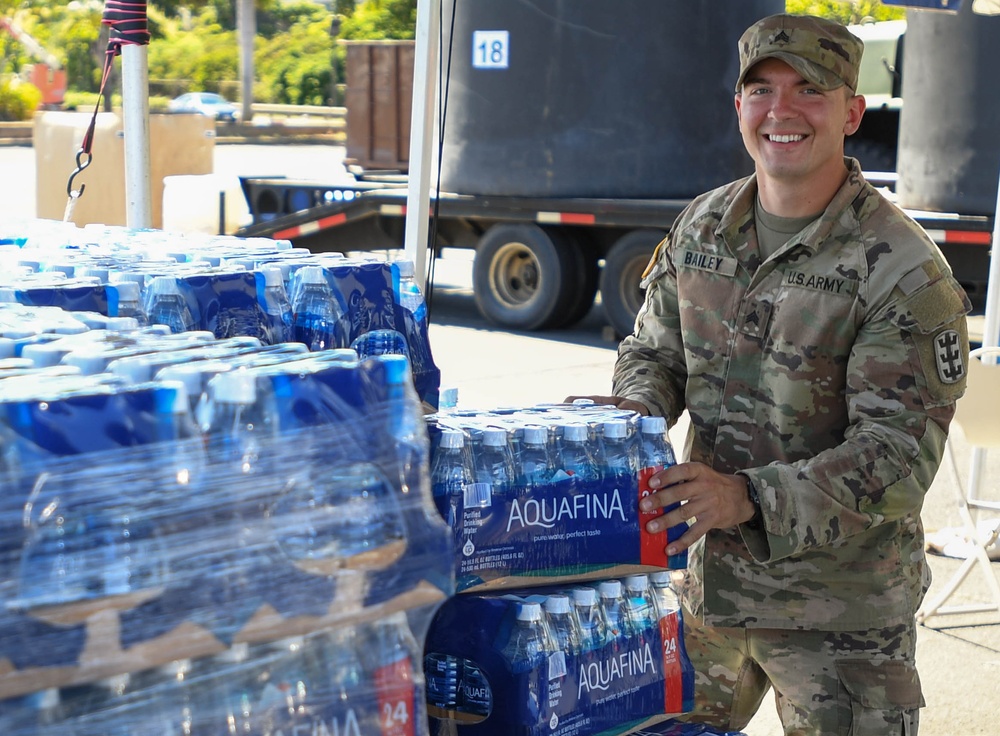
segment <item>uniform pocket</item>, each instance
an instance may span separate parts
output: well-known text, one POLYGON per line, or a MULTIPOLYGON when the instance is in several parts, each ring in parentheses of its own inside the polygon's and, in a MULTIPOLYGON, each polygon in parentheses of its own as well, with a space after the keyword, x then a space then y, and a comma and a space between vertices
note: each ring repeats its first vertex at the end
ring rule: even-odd
POLYGON ((924 705, 919 678, 915 666, 911 663, 899 661, 843 660, 836 663, 837 674, 844 690, 842 696, 848 698, 851 717, 849 736, 885 736, 889 734, 903 734, 907 736, 916 736, 919 708, 924 705))

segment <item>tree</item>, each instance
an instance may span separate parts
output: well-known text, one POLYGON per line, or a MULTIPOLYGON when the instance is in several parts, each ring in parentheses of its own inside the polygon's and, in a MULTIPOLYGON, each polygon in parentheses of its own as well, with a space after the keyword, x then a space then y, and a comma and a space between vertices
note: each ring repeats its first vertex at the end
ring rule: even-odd
POLYGON ((415 35, 416 15, 416 0, 365 0, 354 8, 353 12, 345 18, 341 30, 341 37, 346 39, 361 40, 402 39, 413 39, 415 35))
POLYGON ((806 14, 819 16, 839 21, 846 24, 857 24, 868 20, 879 21, 905 18, 905 10, 901 8, 883 5, 879 0, 786 0, 786 11, 793 14, 806 14))
POLYGON ((266 41, 259 41, 254 63, 259 71, 254 94, 255 98, 283 104, 300 104, 321 105, 330 104, 333 68, 334 43, 329 33, 329 20, 324 18, 308 23, 298 23, 292 26, 287 33, 277 35, 266 41))

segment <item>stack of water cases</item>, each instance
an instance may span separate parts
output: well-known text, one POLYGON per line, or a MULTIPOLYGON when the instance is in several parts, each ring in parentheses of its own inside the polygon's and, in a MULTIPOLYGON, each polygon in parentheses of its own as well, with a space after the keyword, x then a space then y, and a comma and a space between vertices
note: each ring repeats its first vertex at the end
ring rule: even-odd
POLYGON ((652 474, 675 463, 664 420, 608 407, 582 404, 540 406, 484 412, 446 411, 428 418, 432 448, 431 476, 434 501, 453 534, 457 595, 443 604, 430 628, 425 653, 431 731, 507 736, 623 734, 666 721, 692 708, 693 671, 683 647, 683 617, 671 584, 672 571, 686 567, 686 556, 667 557, 667 541, 683 533, 684 527, 653 535, 644 530, 651 515, 638 512, 652 474))
POLYGON ((302 733, 414 736, 427 728, 421 652, 432 613, 454 590, 449 536, 433 505, 428 478, 429 446, 407 356, 390 354, 361 357, 354 349, 308 349, 301 343, 264 344, 257 336, 219 339, 211 332, 138 325, 138 319, 10 304, 0 305, 0 726, 4 736, 153 734, 160 736, 239 733, 251 736, 302 733))
POLYGON ((56 306, 69 311, 89 311, 112 317, 134 317, 142 324, 164 324, 173 332, 206 331, 221 339, 240 336, 257 338, 266 345, 298 340, 314 350, 354 347, 361 354, 394 350, 409 357, 419 398, 433 408, 437 406, 440 374, 434 363, 428 340, 426 309, 409 262, 391 262, 365 255, 350 258, 338 253, 313 254, 286 241, 257 238, 216 237, 100 226, 77 227, 71 223, 34 220, 20 223, 5 223, 0 232, 0 300, 32 306, 56 306))

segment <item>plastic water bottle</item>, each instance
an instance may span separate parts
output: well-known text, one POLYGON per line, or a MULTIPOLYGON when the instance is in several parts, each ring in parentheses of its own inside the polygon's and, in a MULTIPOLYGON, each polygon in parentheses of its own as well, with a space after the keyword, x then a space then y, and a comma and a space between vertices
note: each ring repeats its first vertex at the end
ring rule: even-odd
POLYGON ((550 630, 555 641, 557 648, 566 654, 575 656, 583 650, 582 635, 579 622, 573 614, 570 597, 564 594, 551 594, 546 597, 544 607, 550 630))
POLYGON ((310 637, 294 636, 252 647, 247 661, 249 677, 239 678, 247 681, 247 691, 256 702, 252 703, 252 720, 258 724, 256 733, 287 733, 297 731, 310 720, 307 713, 321 703, 334 701, 334 695, 329 684, 325 649, 322 645, 323 635, 310 637))
POLYGON ((366 370, 369 365, 378 365, 381 369, 380 377, 386 392, 385 406, 382 412, 385 416, 389 442, 393 445, 398 462, 400 487, 403 494, 421 493, 427 502, 432 502, 425 468, 429 467, 429 460, 426 439, 426 426, 418 407, 409 362, 406 358, 398 355, 383 355, 361 364, 366 370))
POLYGON ((46 484, 35 487, 27 506, 33 512, 25 519, 27 537, 21 554, 17 588, 18 607, 24 609, 122 596, 120 605, 130 607, 126 600, 137 593, 147 596, 158 595, 168 580, 167 557, 164 540, 149 508, 156 492, 145 462, 135 462, 115 468, 122 477, 133 477, 128 496, 114 494, 100 485, 100 475, 86 467, 76 472, 55 472, 46 484))
POLYGON ((461 667, 460 701, 459 708, 462 712, 483 718, 488 717, 493 710, 493 691, 485 674, 476 663, 464 659, 460 661, 461 667))
POLYGON ((260 462, 268 460, 260 457, 261 445, 277 432, 276 417, 267 410, 266 403, 258 399, 257 383, 255 376, 245 371, 232 371, 219 374, 209 381, 210 405, 210 415, 207 419, 207 450, 213 462, 227 462, 244 474, 261 472, 260 462))
POLYGON ((274 436, 277 430, 276 414, 259 393, 255 376, 245 371, 234 370, 216 375, 209 383, 208 393, 211 398, 205 436, 207 456, 212 464, 206 468, 204 482, 219 499, 226 490, 226 504, 214 503, 207 511, 220 537, 227 539, 227 544, 218 547, 179 551, 185 568, 210 571, 202 585, 216 585, 221 592, 216 605, 201 612, 208 619, 203 623, 225 642, 240 629, 260 604, 260 598, 269 582, 261 571, 274 569, 274 538, 261 532, 269 496, 265 495, 269 487, 261 480, 274 477, 276 464, 274 436))
POLYGON ((155 470, 157 474, 167 471, 166 486, 162 490, 167 493, 169 486, 192 489, 200 479, 204 470, 206 459, 204 445, 200 431, 194 421, 186 387, 181 381, 162 381, 157 392, 157 428, 160 441, 172 443, 165 447, 155 470))
POLYGON ((474 475, 475 483, 487 486, 477 491, 500 501, 510 498, 513 494, 515 481, 513 459, 506 430, 499 428, 487 428, 483 433, 482 442, 474 456, 474 475))
POLYGON ((412 724, 424 722, 423 694, 415 684, 415 676, 418 672, 415 666, 421 651, 409 627, 405 613, 400 612, 375 621, 371 628, 370 644, 366 649, 372 656, 371 673, 378 706, 377 710, 380 728, 378 732, 384 736, 405 736, 413 732, 412 724))
POLYGON ((415 279, 415 267, 412 261, 404 260, 396 262, 400 275, 399 294, 400 305, 411 312, 418 323, 425 323, 427 319, 426 301, 415 279))
POLYGON ((134 318, 141 327, 149 324, 147 316, 142 306, 139 283, 133 281, 124 280, 107 287, 109 294, 109 312, 113 316, 134 318), (115 309, 111 311, 111 293, 115 293, 117 297, 117 304, 115 309))
POLYGON ((364 461, 343 467, 315 468, 296 480, 269 510, 268 516, 279 547, 301 569, 319 575, 333 575, 347 559, 355 558, 352 567, 384 568, 402 549, 392 553, 390 545, 404 543, 405 535, 400 508, 393 488, 376 465, 364 461))
POLYGON ((180 713, 173 707, 176 688, 158 688, 157 697, 151 697, 145 685, 149 678, 125 674, 109 677, 92 683, 61 688, 58 694, 58 716, 36 730, 24 731, 39 736, 55 736, 59 734, 72 734, 78 736, 172 736, 180 731, 180 713))
POLYGON ((656 607, 658 618, 662 618, 680 610, 680 602, 671 580, 671 573, 667 571, 659 571, 649 575, 653 597, 653 601, 656 607))
POLYGON ((296 272, 298 286, 292 303, 294 323, 294 339, 307 345, 311 351, 316 351, 348 346, 349 341, 343 333, 341 322, 343 315, 328 283, 324 269, 320 266, 304 266, 296 272))
POLYGON ((424 668, 426 680, 427 700, 433 706, 446 710, 456 710, 461 705, 459 696, 463 674, 462 660, 452 655, 434 652, 426 655, 424 659, 424 668))
POLYGON ((634 628, 637 633, 648 630, 658 630, 658 616, 653 600, 653 596, 650 586, 648 576, 644 574, 640 574, 625 577, 624 586, 629 621, 633 624, 634 628))
POLYGON ((255 707, 263 700, 259 696, 257 682, 269 682, 271 661, 260 656, 262 648, 251 649, 246 643, 235 643, 224 651, 190 662, 190 671, 184 673, 184 699, 188 705, 184 720, 186 728, 180 733, 249 733, 252 721, 260 717, 255 707))
POLYGON ((323 652, 327 662, 327 671, 333 697, 330 701, 336 705, 332 711, 334 727, 329 728, 331 733, 357 733, 361 734, 378 733, 379 726, 372 699, 373 682, 359 650, 363 644, 353 627, 340 627, 330 631, 323 652))
POLYGON ((554 646, 548 636, 544 623, 541 604, 533 602, 522 602, 517 604, 515 624, 511 630, 510 637, 503 650, 503 654, 509 662, 514 673, 522 673, 537 669, 545 662, 549 654, 554 651, 554 646))
POLYGON ((447 429, 442 431, 438 449, 432 460, 431 473, 432 495, 439 512, 453 530, 459 529, 458 509, 465 503, 466 490, 473 484, 473 472, 468 464, 464 447, 464 433, 460 430, 447 429))
POLYGON ((588 586, 579 586, 572 589, 572 601, 575 614, 579 624, 581 639, 581 647, 583 651, 590 651, 601 648, 608 642, 608 630, 607 621, 600 603, 597 590, 588 586))
POLYGON ((638 449, 635 444, 629 441, 628 434, 628 423, 622 419, 610 419, 603 422, 602 438, 603 436, 601 459, 600 463, 604 471, 605 477, 611 479, 620 487, 633 489, 636 487, 639 467, 639 458, 638 449))
POLYGON ((263 307, 268 317, 270 337, 270 344, 274 344, 292 341, 294 337, 292 306, 285 290, 281 269, 276 266, 265 266, 260 269, 264 283, 263 294, 263 307))
POLYGON ((665 417, 656 416, 645 416, 640 419, 641 461, 645 467, 657 467, 666 468, 676 464, 676 459, 672 448, 666 436, 667 428, 665 417))
POLYGON ((564 471, 579 481, 585 482, 596 481, 600 479, 600 473, 591 449, 589 435, 589 428, 586 424, 568 423, 560 426, 562 434, 559 444, 559 457, 558 466, 564 471))
POLYGON ((552 482, 555 469, 549 450, 548 439, 548 428, 543 426, 529 425, 524 427, 521 442, 519 478, 519 484, 529 491, 552 482))
POLYGON ((166 325, 175 334, 197 329, 197 323, 184 296, 176 280, 173 276, 155 276, 147 289, 146 298, 148 323, 166 325))
MULTIPOLYGON (((641 449, 640 464, 640 493, 651 475, 660 470, 676 465, 676 459, 666 435, 667 429, 665 417, 646 416, 642 418, 640 424, 641 449)), ((667 565, 668 569, 685 569, 687 565, 687 550, 679 554, 668 556, 667 565)), ((667 542, 677 541, 689 528, 686 522, 667 529, 667 542)), ((662 511, 641 515, 641 522, 645 523, 651 517, 667 513, 679 507, 679 502, 665 507, 662 511)))
POLYGON ((46 727, 61 721, 61 706, 59 689, 48 688, 33 693, 0 701, 0 732, 9 736, 35 735, 45 731, 46 727))
POLYGON ((363 359, 368 357, 384 355, 394 355, 407 356, 409 352, 406 339, 400 332, 390 329, 379 329, 360 334, 349 346, 363 359))
POLYGON ((622 585, 619 580, 608 580, 600 583, 598 587, 598 591, 601 603, 608 625, 609 640, 617 640, 634 633, 635 628, 629 618, 629 614, 622 585))

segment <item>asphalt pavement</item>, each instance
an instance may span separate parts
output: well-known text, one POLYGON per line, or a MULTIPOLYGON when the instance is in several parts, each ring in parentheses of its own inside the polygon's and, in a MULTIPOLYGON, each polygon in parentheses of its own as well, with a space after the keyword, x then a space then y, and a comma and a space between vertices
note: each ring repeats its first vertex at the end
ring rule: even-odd
MULTIPOLYGON (((606 339, 606 321, 599 305, 574 329, 540 333, 512 333, 494 329, 477 314, 471 290, 471 261, 468 251, 449 251, 438 261, 431 303, 431 348, 445 387, 456 387, 462 408, 520 406, 559 400, 570 394, 609 393, 616 345, 606 339)), ((1000 685, 1000 612, 949 617, 929 623, 942 628, 918 627, 918 664, 927 704, 921 715, 921 733, 925 736, 966 736, 997 733, 995 706, 1000 685)), ((277 174, 305 178, 322 178, 342 174, 344 149, 337 146, 217 146, 215 151, 216 173, 243 175, 277 174)), ((0 224, 34 215, 35 187, 34 153, 30 147, 0 147, 0 224)), ((929 533, 959 526, 956 498, 957 486, 947 461, 927 494, 922 518, 929 533)), ((777 736, 781 731, 771 700, 767 701, 746 732, 753 736, 777 736)), ((958 568, 961 560, 935 555, 929 558, 935 581, 930 592, 932 598, 958 568)), ((975 569, 951 602, 970 602, 986 595, 984 573, 975 569)), ((1000 457, 989 457, 982 496, 1000 498, 1000 457)), ((970 454, 968 444, 958 431, 952 435, 960 474, 966 478, 970 454)), ((671 432, 677 446, 682 444, 683 426, 671 432)), ((1000 563, 993 563, 991 572, 996 578, 1000 563)))

